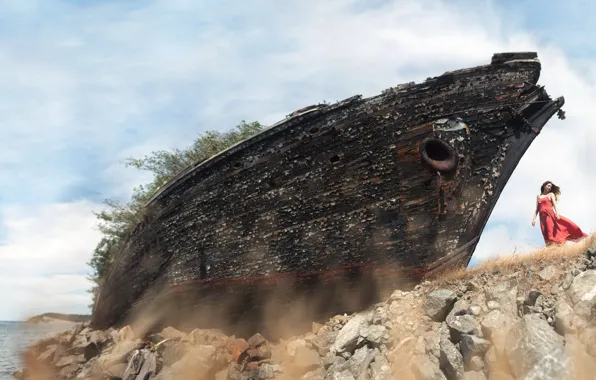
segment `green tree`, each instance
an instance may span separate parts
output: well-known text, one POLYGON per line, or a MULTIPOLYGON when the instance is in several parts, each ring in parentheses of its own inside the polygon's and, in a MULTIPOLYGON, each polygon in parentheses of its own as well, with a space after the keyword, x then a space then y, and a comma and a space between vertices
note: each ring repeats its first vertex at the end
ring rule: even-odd
POLYGON ((158 189, 179 173, 191 165, 204 161, 235 144, 248 138, 263 130, 264 126, 257 122, 247 123, 243 120, 236 128, 225 132, 207 131, 202 134, 186 149, 175 149, 171 151, 162 150, 153 152, 142 158, 127 158, 124 162, 125 166, 151 172, 153 176, 152 182, 134 188, 131 199, 126 203, 109 199, 104 202, 109 208, 100 212, 94 213, 98 219, 98 228, 103 236, 95 248, 89 264, 94 273, 89 277, 95 284, 90 291, 93 295, 93 304, 97 295, 98 290, 119 253, 126 238, 143 218, 145 214, 145 204, 158 189))

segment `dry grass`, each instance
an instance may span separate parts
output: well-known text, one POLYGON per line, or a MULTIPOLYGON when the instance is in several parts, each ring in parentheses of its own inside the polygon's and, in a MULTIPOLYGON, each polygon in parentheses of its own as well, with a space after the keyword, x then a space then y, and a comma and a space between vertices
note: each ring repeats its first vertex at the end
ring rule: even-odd
POLYGON ((546 247, 530 253, 511 255, 488 260, 478 267, 472 269, 468 269, 464 267, 447 271, 437 275, 432 280, 437 283, 471 278, 481 273, 498 271, 503 272, 513 272, 527 265, 545 266, 551 264, 557 264, 566 261, 575 260, 584 255, 588 248, 596 246, 596 232, 577 243, 570 243, 546 247))

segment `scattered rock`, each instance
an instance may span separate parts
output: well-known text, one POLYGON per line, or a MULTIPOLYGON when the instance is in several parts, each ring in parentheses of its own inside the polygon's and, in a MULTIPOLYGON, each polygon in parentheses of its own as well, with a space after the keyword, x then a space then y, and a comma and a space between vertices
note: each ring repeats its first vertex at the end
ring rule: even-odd
POLYGON ((449 322, 454 320, 453 319, 457 316, 465 315, 467 314, 471 314, 469 311, 470 304, 469 303, 466 299, 459 299, 461 300, 456 301, 445 319, 445 320, 449 325, 449 322))
POLYGON ((357 378, 366 372, 370 364, 378 354, 378 350, 374 350, 364 346, 355 351, 348 361, 349 366, 352 374, 357 378))
POLYGON ((497 371, 493 373, 492 372, 489 379, 492 380, 516 380, 513 376, 505 372, 499 371, 497 371))
POLYGON ((596 290, 596 270, 589 270, 579 274, 573 279, 569 288, 567 292, 570 298, 573 306, 584 299, 589 299, 593 298, 593 294, 596 290))
POLYGON ((518 290, 516 286, 513 286, 510 282, 506 281, 501 281, 496 285, 492 287, 487 288, 485 295, 487 302, 494 301, 498 303, 501 311, 512 316, 517 316, 517 306, 516 302, 518 290))
POLYGON ((159 335, 164 339, 176 340, 180 340, 186 337, 186 335, 182 332, 174 328, 170 327, 167 327, 163 329, 159 335))
POLYGON ((484 367, 487 373, 489 373, 491 379, 495 373, 505 373, 509 374, 511 372, 508 360, 505 353, 499 353, 495 347, 496 346, 491 346, 484 356, 484 367))
POLYGON ((168 367, 172 365, 184 357, 189 350, 191 346, 183 343, 184 342, 166 342, 165 345, 162 356, 163 364, 168 367))
POLYGON ((380 345, 383 337, 386 331, 386 327, 379 325, 370 325, 368 326, 364 326, 360 331, 360 336, 368 342, 378 345, 380 345))
POLYGON ((391 363, 394 370, 398 369, 402 370, 408 368, 410 360, 414 354, 417 343, 417 339, 411 336, 401 340, 389 353, 387 357, 391 363))
POLYGON ((321 356, 325 356, 330 350, 330 348, 334 343, 339 332, 339 331, 320 331, 316 338, 312 341, 312 345, 316 348, 321 356))
POLYGON ((252 347, 256 348, 266 343, 267 341, 261 334, 257 333, 255 334, 247 340, 248 345, 252 347))
POLYGON ((465 358, 464 360, 465 368, 466 370, 475 372, 480 371, 484 368, 484 360, 479 356, 474 356, 467 362, 467 364, 465 358))
POLYGON ((596 270, 588 270, 577 275, 573 280, 570 287, 567 292, 573 307, 575 314, 588 321, 592 318, 592 310, 596 305, 596 270))
POLYGON ((573 368, 573 363, 565 351, 563 347, 558 347, 548 355, 542 356, 538 362, 528 371, 524 378, 530 380, 571 380, 575 379, 573 368))
POLYGON ((587 350, 590 355, 596 357, 596 328, 595 326, 587 328, 579 334, 579 340, 585 345, 587 350))
MULTIPOLYGON (((171 327, 143 336, 136 335, 131 326, 103 331, 94 330, 87 324, 79 324, 67 331, 37 342, 29 348, 27 356, 57 379, 116 379, 139 380, 130 372, 142 365, 150 379, 170 380, 200 377, 221 380, 389 380, 393 379, 442 380, 589 379, 596 373, 596 272, 596 256, 583 263, 540 265, 536 263, 525 264, 516 272, 500 268, 475 274, 472 280, 444 280, 432 291, 435 284, 426 281, 411 291, 396 290, 389 299, 354 315, 338 314, 323 324, 315 322, 303 335, 271 342, 258 333, 248 337, 227 336, 218 329, 196 329, 188 334, 171 327)), ((28 369, 13 373, 16 379, 31 380, 28 369)))
POLYGON ((440 368, 445 374, 448 380, 459 380, 463 379, 464 369, 464 365, 463 358, 460 352, 450 340, 448 333, 443 328, 440 338, 440 368))
POLYGON ((216 363, 214 359, 215 357, 215 348, 211 346, 199 346, 192 349, 187 353, 186 353, 182 359, 176 362, 171 366, 172 374, 176 376, 176 378, 183 378, 191 374, 209 374, 215 367, 216 363))
POLYGON ((324 326, 316 322, 312 322, 312 330, 311 328, 312 333, 317 334, 323 327, 324 326))
POLYGON ((84 355, 78 355, 76 356, 72 356, 64 357, 57 361, 55 365, 60 368, 63 367, 71 365, 75 365, 79 363, 83 363, 86 361, 84 355))
POLYGON ((194 345, 210 345, 216 347, 224 347, 228 342, 228 337, 224 333, 219 330, 215 329, 209 329, 205 330, 199 329, 195 329, 185 338, 189 341, 194 345))
POLYGON ((372 320, 372 313, 368 312, 363 313, 359 313, 353 316, 343 327, 340 331, 332 348, 332 351, 340 353, 346 351, 352 352, 356 345, 360 336, 360 330, 365 327, 371 324, 372 320))
POLYGON ((472 335, 462 334, 460 341, 460 350, 463 356, 464 362, 469 363, 473 357, 484 357, 484 355, 490 346, 490 342, 481 338, 472 335))
POLYGON ((447 322, 452 340, 455 342, 459 342, 463 334, 464 335, 476 335, 480 334, 480 325, 476 319, 472 315, 466 314, 455 316, 454 318, 447 322))
POLYGON ((464 373, 464 380, 486 380, 486 377, 484 373, 480 371, 470 371, 464 373))
POLYGON ((371 380, 392 380, 393 378, 390 365, 384 355, 377 355, 374 360, 370 365, 371 371, 371 380))
POLYGON ((478 316, 480 316, 482 312, 482 308, 480 306, 476 305, 471 305, 469 309, 471 314, 477 317, 478 316))
POLYGON ((248 343, 243 339, 235 339, 230 342, 229 348, 230 346, 230 351, 234 360, 239 361, 242 356, 247 352, 250 347, 248 343))
POLYGON ((92 358, 95 357, 100 354, 101 350, 100 348, 101 346, 94 342, 92 342, 85 346, 83 353, 86 362, 92 358))
MULTIPOLYGON (((283 369, 280 365, 274 364, 263 363, 258 367, 259 373, 258 379, 273 379, 277 378, 281 374, 283 374, 283 369)), ((323 376, 325 372, 320 368, 319 368, 311 372, 310 373, 312 377, 304 377, 301 379, 324 380, 320 376, 322 371, 323 376)))
POLYGON ((425 314, 433 320, 439 322, 444 321, 447 315, 453 306, 457 299, 457 295, 453 291, 445 289, 440 289, 429 293, 425 300, 424 307, 425 314))
POLYGON ((89 333, 87 339, 89 343, 93 343, 94 344, 99 348, 103 346, 112 339, 112 335, 108 331, 94 330, 89 333))
POLYGON ((270 359, 272 355, 270 348, 265 344, 261 344, 263 345, 260 345, 256 348, 249 348, 246 352, 248 355, 251 361, 260 361, 270 359))
POLYGON ((321 360, 317 352, 311 349, 304 347, 298 347, 296 350, 293 364, 301 373, 305 373, 314 370, 321 365, 321 360))
POLYGON ((303 339, 296 339, 289 343, 286 348, 288 354, 293 357, 296 353, 297 349, 301 347, 306 347, 307 345, 306 341, 303 339))
POLYGON ((554 278, 556 274, 556 271, 554 267, 555 266, 549 265, 539 272, 538 275, 539 278, 544 281, 548 281, 554 278))
POLYGON ((58 345, 52 345, 46 348, 46 350, 37 358, 42 362, 46 362, 51 361, 51 360, 54 356, 56 352, 58 345))
POLYGON ((345 370, 341 372, 333 372, 329 378, 331 379, 329 380, 355 380, 354 376, 352 374, 349 370, 345 370))
POLYGON ((447 380, 447 379, 441 370, 439 366, 440 366, 435 357, 434 361, 426 355, 421 356, 417 357, 413 360, 413 372, 415 375, 417 380, 447 380))
POLYGON ((557 365, 563 369, 554 373, 561 375, 567 361, 564 349, 564 342, 562 337, 556 333, 548 323, 534 314, 530 314, 524 316, 520 321, 514 324, 509 333, 506 344, 506 351, 510 365, 514 375, 518 378, 528 378, 527 376, 537 373, 535 368, 544 366, 547 362, 554 370, 557 365))
POLYGON ((122 378, 128 366, 128 364, 124 363, 118 363, 112 365, 107 368, 104 368, 103 371, 104 374, 110 377, 117 378, 122 378))
POLYGON ((27 374, 25 370, 24 369, 20 369, 18 370, 13 372, 12 375, 12 376, 18 380, 24 380, 27 378, 27 374))
POLYGON ((136 339, 136 336, 134 332, 131 327, 131 326, 128 325, 119 330, 118 337, 117 341, 132 341, 136 339))
POLYGON ((578 328, 582 328, 584 325, 580 318, 575 315, 573 310, 565 300, 561 298, 555 305, 555 328, 558 333, 563 336, 567 334, 574 333, 578 333, 578 328))
POLYGON ((62 378, 71 378, 80 368, 78 364, 71 364, 69 365, 64 367, 59 371, 58 376, 62 378))
POLYGON ((495 333, 502 332, 506 331, 509 327, 513 325, 514 321, 510 316, 503 313, 499 310, 491 310, 483 319, 481 323, 481 327, 484 337, 492 340, 495 333))
POLYGON ((560 287, 564 290, 568 290, 570 287, 574 279, 574 277, 571 273, 567 273, 565 276, 564 280, 561 282, 560 287))
POLYGON ((130 355, 139 344, 138 342, 134 341, 122 341, 113 347, 108 357, 112 357, 114 361, 127 361, 130 355))
POLYGON ((300 379, 303 380, 324 380, 327 373, 326 372, 323 368, 319 368, 317 369, 309 372, 303 375, 300 379))

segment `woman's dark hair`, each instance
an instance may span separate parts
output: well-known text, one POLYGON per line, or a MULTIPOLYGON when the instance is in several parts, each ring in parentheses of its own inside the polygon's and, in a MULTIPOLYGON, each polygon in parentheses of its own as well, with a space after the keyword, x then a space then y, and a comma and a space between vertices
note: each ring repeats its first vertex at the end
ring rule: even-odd
POLYGON ((558 199, 560 195, 560 187, 556 185, 550 181, 545 181, 541 186, 541 193, 544 193, 544 190, 547 184, 551 184, 551 191, 555 196, 555 197, 558 201, 558 199))

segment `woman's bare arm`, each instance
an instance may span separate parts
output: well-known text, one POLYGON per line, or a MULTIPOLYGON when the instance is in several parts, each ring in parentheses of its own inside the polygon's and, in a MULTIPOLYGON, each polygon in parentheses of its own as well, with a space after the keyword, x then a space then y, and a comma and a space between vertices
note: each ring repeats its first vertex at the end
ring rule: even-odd
POLYGON ((559 216, 559 213, 557 205, 556 197, 551 193, 549 195, 552 201, 553 207, 555 214, 555 215, 558 220, 559 216))
POLYGON ((534 215, 532 221, 532 226, 536 225, 535 224, 536 218, 539 212, 539 196, 537 196, 536 199, 536 205, 534 215))

